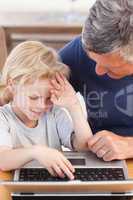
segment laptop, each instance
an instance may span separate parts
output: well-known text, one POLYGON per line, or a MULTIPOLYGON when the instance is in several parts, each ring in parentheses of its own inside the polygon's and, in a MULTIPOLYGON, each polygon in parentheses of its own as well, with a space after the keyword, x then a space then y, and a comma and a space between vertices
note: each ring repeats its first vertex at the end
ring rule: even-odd
POLYGON ((14 181, 27 182, 25 181, 32 182, 69 182, 69 183, 73 181, 74 182, 96 181, 98 181, 124 180, 128 179, 128 172, 126 163, 124 160, 120 161, 116 161, 106 162, 102 160, 104 159, 99 159, 96 155, 90 152, 74 152, 68 151, 70 152, 64 152, 64 154, 70 162, 71 162, 75 169, 74 180, 70 181, 66 175, 65 178, 53 177, 49 174, 47 170, 42 167, 38 162, 34 161, 27 164, 22 168, 15 171, 14 177, 14 181))
POLYGON ((69 180, 66 176, 64 179, 57 177, 53 177, 49 174, 47 170, 42 167, 38 162, 34 161, 27 164, 23 167, 21 169, 15 170, 13 181, 8 181, 3 183, 6 188, 12 192, 16 192, 13 194, 20 194, 18 195, 29 193, 32 195, 43 194, 64 194, 76 194, 101 193, 105 193, 103 192, 110 193, 118 193, 129 192, 133 191, 133 181, 128 179, 128 172, 126 163, 124 160, 120 161, 105 162, 101 159, 97 158, 96 155, 90 152, 74 152, 68 151, 70 152, 64 152, 64 154, 70 161, 74 165, 75 169, 75 180, 69 180))

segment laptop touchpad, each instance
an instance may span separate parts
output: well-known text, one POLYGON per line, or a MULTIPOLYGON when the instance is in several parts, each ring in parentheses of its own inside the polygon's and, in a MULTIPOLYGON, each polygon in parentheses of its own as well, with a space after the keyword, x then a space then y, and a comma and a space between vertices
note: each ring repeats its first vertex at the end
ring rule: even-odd
POLYGON ((85 159, 83 158, 68 158, 68 159, 72 164, 73 165, 85 165, 86 163, 85 164, 85 159))

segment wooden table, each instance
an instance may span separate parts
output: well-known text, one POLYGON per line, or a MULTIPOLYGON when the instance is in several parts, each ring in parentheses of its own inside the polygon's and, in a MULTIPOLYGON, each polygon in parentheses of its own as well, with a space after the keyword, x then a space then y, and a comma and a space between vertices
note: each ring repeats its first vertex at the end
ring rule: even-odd
MULTIPOLYGON (((2 186, 0 186, 0 200, 11 200, 12 199, 9 192, 2 186)), ((0 172, 0 180, 11 180, 12 178, 12 176, 10 172, 0 172)))
MULTIPOLYGON (((9 192, 2 186, 0 186, 0 200, 12 200, 12 199, 9 192)), ((133 179, 133 160, 127 160, 127 164, 128 168, 129 179, 133 179)), ((12 178, 12 176, 10 172, 0 172, 0 180, 11 180, 12 178)))

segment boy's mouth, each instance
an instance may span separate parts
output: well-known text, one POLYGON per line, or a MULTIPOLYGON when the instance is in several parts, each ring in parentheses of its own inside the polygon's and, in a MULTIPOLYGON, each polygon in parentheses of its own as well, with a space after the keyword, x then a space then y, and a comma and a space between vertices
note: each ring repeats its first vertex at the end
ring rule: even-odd
POLYGON ((31 110, 33 111, 30 111, 36 115, 38 115, 38 116, 42 114, 42 112, 35 111, 31 110))

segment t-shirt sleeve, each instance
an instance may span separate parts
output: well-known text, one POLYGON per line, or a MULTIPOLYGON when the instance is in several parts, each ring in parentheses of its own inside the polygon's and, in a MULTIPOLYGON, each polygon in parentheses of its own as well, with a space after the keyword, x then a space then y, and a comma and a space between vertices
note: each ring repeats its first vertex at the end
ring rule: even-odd
MULTIPOLYGON (((74 134, 74 128, 73 124, 72 119, 67 109, 63 108, 58 108, 57 110, 56 108, 55 115, 55 119, 56 121, 58 134, 62 145, 70 149, 73 149, 72 144, 72 134, 74 134)), ((78 92, 76 94, 79 100, 83 113, 84 117, 87 119, 87 113, 85 104, 83 96, 78 92)))
POLYGON ((62 108, 57 108, 59 109, 56 109, 55 113, 55 117, 57 129, 58 135, 62 145, 65 147, 70 148, 68 149, 72 149, 71 140, 71 136, 73 132, 74 128, 73 130, 73 125, 72 120, 66 109, 62 108))
POLYGON ((79 78, 78 67, 79 63, 78 56, 79 58, 78 52, 80 40, 80 36, 77 37, 67 44, 59 51, 59 55, 62 62, 67 65, 69 66, 71 72, 70 75, 70 82, 76 91, 79 91, 79 78))
POLYGON ((82 110, 84 116, 87 121, 88 115, 87 114, 87 110, 84 98, 81 94, 82 93, 78 92, 76 94, 80 103, 82 110))
POLYGON ((6 118, 2 112, 0 112, 0 148, 2 146, 6 146, 12 148, 13 147, 12 142, 10 131, 9 124, 6 118))

